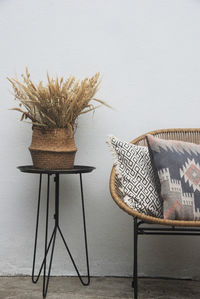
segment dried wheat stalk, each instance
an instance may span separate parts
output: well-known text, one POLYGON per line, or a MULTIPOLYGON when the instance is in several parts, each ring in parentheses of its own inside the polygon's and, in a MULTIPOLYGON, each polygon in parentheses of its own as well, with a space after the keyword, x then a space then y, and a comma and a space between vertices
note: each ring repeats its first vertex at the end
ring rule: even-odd
POLYGON ((63 77, 59 80, 58 78, 54 79, 47 74, 47 78, 48 82, 46 86, 43 85, 42 80, 37 86, 31 81, 28 69, 26 68, 25 75, 22 76, 24 82, 22 83, 16 79, 8 78, 13 87, 15 99, 19 100, 19 107, 11 109, 22 113, 21 121, 27 118, 31 120, 33 125, 41 126, 49 128, 62 128, 70 126, 74 129, 76 125, 77 117, 82 114, 94 110, 100 106, 93 106, 90 102, 93 100, 109 107, 104 101, 94 98, 94 96, 98 89, 100 82, 99 77, 100 73, 96 73, 92 78, 86 78, 80 82, 73 77, 69 77, 65 82, 63 77))

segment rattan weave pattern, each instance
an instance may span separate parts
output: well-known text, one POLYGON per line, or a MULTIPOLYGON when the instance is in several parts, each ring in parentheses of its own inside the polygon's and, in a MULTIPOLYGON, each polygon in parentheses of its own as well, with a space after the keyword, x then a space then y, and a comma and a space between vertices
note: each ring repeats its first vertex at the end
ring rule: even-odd
MULTIPOLYGON (((200 226, 200 221, 194 221, 174 220, 170 220, 149 216, 139 213, 128 206, 123 202, 120 196, 120 192, 118 188, 119 184, 115 171, 115 167, 113 167, 111 172, 110 179, 110 190, 112 197, 118 206, 133 217, 137 217, 146 222, 174 226, 187 226, 196 227, 200 226)), ((177 129, 169 129, 157 130, 149 132, 131 141, 132 144, 147 146, 145 136, 149 134, 165 139, 178 140, 190 142, 200 144, 200 128, 194 128, 188 129, 179 128, 177 129)))
POLYGON ((30 149, 31 153, 33 164, 35 167, 43 169, 49 169, 47 170, 54 169, 68 169, 73 168, 74 164, 75 154, 74 152, 53 152, 43 151, 31 150, 30 149))
POLYGON ((33 129, 32 141, 31 145, 29 149, 31 153, 33 164, 36 168, 47 169, 66 169, 73 168, 75 155, 77 150, 75 145, 73 132, 69 128, 51 129, 43 129, 35 127, 33 129))

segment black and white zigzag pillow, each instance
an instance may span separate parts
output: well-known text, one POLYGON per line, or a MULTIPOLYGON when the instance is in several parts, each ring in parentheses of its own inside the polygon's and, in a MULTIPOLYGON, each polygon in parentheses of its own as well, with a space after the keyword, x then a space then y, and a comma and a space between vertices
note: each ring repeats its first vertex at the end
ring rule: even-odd
POLYGON ((121 191, 123 195, 123 199, 126 204, 135 210, 141 213, 159 218, 163 217, 162 208, 162 201, 158 193, 158 185, 157 187, 154 175, 148 150, 148 148, 144 146, 137 146, 127 142, 122 141, 111 135, 107 138, 107 142, 110 146, 114 157, 114 164, 116 167, 116 173, 121 184, 121 191))

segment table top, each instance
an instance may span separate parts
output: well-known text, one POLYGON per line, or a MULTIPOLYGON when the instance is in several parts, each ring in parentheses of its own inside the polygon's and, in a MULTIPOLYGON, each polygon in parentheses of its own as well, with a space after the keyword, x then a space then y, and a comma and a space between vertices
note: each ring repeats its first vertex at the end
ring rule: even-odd
POLYGON ((92 172, 95 168, 96 167, 89 166, 75 165, 74 168, 70 169, 63 169, 53 170, 55 169, 50 170, 35 168, 35 167, 31 165, 27 165, 25 166, 20 166, 16 167, 22 172, 29 173, 38 173, 43 174, 41 173, 48 174, 74 174, 87 173, 92 172))

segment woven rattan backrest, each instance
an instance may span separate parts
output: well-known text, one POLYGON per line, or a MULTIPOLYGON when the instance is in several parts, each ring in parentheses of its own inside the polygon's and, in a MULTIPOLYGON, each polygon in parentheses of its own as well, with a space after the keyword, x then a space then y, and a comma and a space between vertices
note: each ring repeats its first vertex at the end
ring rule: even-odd
MULTIPOLYGON (((112 196, 114 200, 118 205, 122 209, 129 214, 135 217, 145 220, 145 222, 162 224, 176 226, 200 226, 200 221, 191 221, 173 220, 169 220, 152 217, 141 214, 127 206, 121 199, 121 193, 119 189, 120 184, 116 176, 115 167, 113 167, 110 178, 110 191, 112 196)), ((160 138, 165 139, 178 140, 200 144, 200 129, 184 129, 180 128, 178 129, 167 129, 152 131, 137 138, 132 141, 131 143, 142 146, 147 146, 146 142, 146 138, 145 138, 147 134, 151 134, 160 138)))
MULTIPOLYGON (((200 144, 200 129, 167 129, 163 130, 159 130, 150 132, 148 133, 151 134, 159 138, 165 139, 178 140, 200 144)), ((139 145, 147 146, 145 137, 146 135, 146 134, 145 134, 133 140, 132 143, 139 145)))

